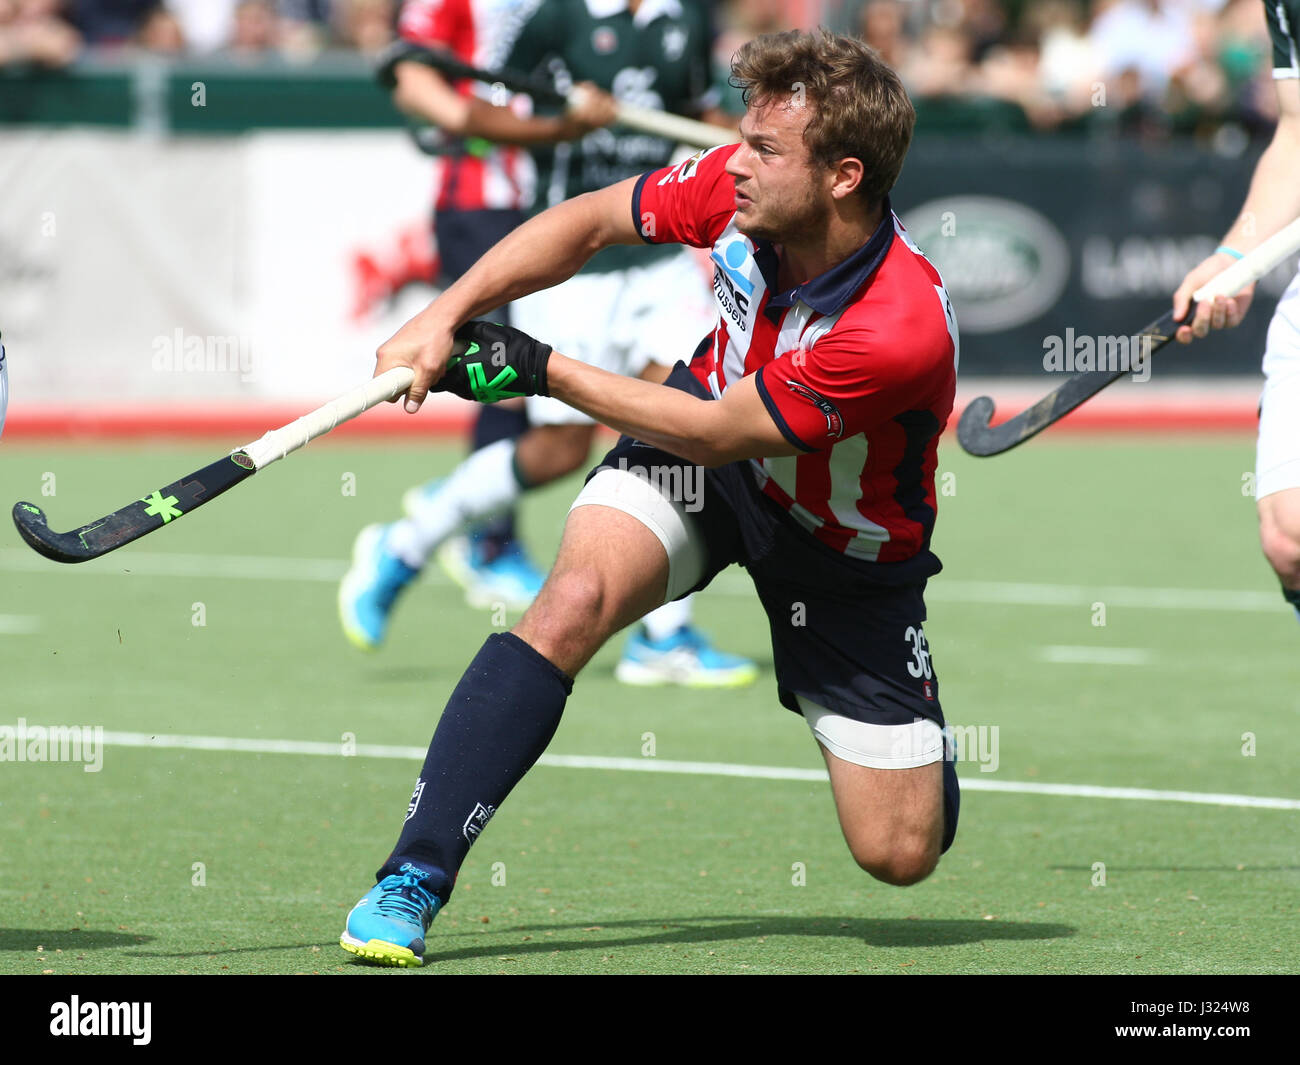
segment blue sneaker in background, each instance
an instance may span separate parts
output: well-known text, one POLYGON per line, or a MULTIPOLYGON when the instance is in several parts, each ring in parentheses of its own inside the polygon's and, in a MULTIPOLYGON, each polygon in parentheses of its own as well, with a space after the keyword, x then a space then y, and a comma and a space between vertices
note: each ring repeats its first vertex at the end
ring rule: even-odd
POLYGON ((341 582, 338 597, 340 617, 345 635, 360 650, 373 650, 383 642, 392 608, 400 592, 418 576, 419 570, 409 566, 386 548, 389 526, 375 524, 365 527, 358 536, 353 549, 353 564, 341 582))
POLYGON ((644 625, 638 625, 629 638, 615 672, 616 679, 626 684, 638 686, 653 686, 672 684, 695 688, 720 688, 741 687, 752 683, 758 676, 758 666, 748 659, 718 651, 703 634, 690 625, 685 626, 661 641, 651 641, 644 625))
POLYGON ((501 603, 511 610, 522 611, 530 605, 540 591, 546 576, 534 566, 517 539, 512 539, 488 562, 484 541, 476 535, 455 537, 443 544, 438 553, 438 560, 445 572, 464 590, 467 602, 476 609, 489 609, 501 603))

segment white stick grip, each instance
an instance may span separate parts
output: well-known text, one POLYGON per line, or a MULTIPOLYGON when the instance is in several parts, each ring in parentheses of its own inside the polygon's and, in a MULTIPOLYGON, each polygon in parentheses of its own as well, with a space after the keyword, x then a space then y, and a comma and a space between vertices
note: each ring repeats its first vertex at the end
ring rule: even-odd
POLYGON ((396 367, 282 427, 269 431, 260 438, 240 449, 252 460, 255 469, 259 470, 300 448, 310 441, 329 432, 340 424, 357 416, 372 407, 400 395, 410 387, 414 379, 414 372, 408 367, 396 367))
POLYGON ((1192 294, 1195 302, 1211 301, 1218 296, 1230 297, 1262 277, 1283 261, 1300 250, 1300 219, 1297 219, 1272 236, 1212 279, 1192 294))
MULTIPOLYGON (((634 129, 664 137, 692 147, 705 148, 739 141, 739 134, 734 130, 658 110, 616 101, 617 122, 634 129)), ((567 94, 571 107, 579 105, 586 91, 580 87, 576 87, 567 94)))
POLYGON ((617 109, 618 121, 629 127, 668 138, 692 147, 705 148, 738 142, 740 138, 736 131, 723 127, 652 109, 619 103, 617 109))

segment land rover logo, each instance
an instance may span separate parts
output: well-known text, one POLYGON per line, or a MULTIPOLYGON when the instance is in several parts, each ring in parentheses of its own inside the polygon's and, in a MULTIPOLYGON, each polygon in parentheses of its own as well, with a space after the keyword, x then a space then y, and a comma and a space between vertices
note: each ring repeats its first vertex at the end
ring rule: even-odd
POLYGON ((1048 311, 1060 296, 1067 281, 1070 264, 1069 249, 1056 227, 1042 215, 1013 201, 990 197, 971 196, 936 199, 909 211, 901 218, 910 236, 940 272, 955 307, 961 331, 976 334, 991 333, 1024 325, 1048 311))

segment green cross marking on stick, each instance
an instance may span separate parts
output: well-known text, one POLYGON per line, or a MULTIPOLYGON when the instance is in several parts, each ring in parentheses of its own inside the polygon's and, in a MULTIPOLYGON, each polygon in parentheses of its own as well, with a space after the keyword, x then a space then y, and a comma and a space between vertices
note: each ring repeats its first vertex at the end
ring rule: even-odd
POLYGON ((145 515, 160 516, 165 524, 176 517, 182 516, 182 511, 174 506, 179 500, 174 496, 162 497, 160 491, 156 491, 149 497, 144 497, 141 501, 148 504, 145 510, 145 515))
POLYGON ((526 393, 509 391, 505 389, 518 378, 519 374, 513 367, 506 366, 489 383, 481 363, 471 363, 467 368, 471 388, 477 400, 482 403, 493 403, 502 399, 522 397, 526 393))

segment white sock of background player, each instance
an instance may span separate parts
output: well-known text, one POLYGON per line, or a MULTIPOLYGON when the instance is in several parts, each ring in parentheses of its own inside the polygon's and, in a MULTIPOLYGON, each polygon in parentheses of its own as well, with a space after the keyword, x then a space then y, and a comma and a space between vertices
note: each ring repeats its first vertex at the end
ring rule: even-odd
MULTIPOLYGON (((422 569, 434 551, 450 537, 508 508, 519 499, 524 490, 515 474, 514 463, 515 441, 503 440, 472 453, 443 483, 435 497, 416 509, 413 515, 397 522, 389 532, 388 548, 410 567, 422 569)), ((691 622, 691 601, 690 597, 658 607, 643 619, 651 640, 660 641, 691 622)))
POLYGON ((408 565, 421 570, 435 549, 449 538, 481 520, 492 517, 509 507, 524 493, 514 470, 515 441, 506 439, 477 450, 465 459, 442 484, 435 497, 419 506, 411 516, 396 523, 389 533, 389 548, 408 565))

